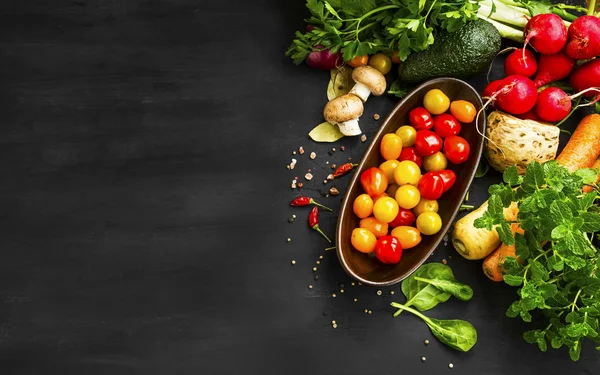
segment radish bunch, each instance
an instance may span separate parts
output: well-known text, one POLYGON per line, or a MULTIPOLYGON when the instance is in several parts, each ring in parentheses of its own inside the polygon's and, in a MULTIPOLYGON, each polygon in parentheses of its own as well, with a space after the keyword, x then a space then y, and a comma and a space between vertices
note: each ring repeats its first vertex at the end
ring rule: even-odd
POLYGON ((524 31, 525 43, 523 48, 516 49, 506 57, 504 67, 506 78, 488 83, 481 96, 487 98, 491 104, 503 111, 525 119, 531 119, 552 122, 558 122, 566 118, 572 110, 572 100, 580 95, 591 96, 596 95, 596 100, 600 100, 600 59, 594 59, 575 68, 576 60, 592 59, 600 55, 600 18, 593 16, 580 16, 567 29, 560 17, 554 14, 539 14, 529 20, 524 31), (563 80, 569 77, 572 88, 579 93, 569 96, 563 89, 556 87, 541 88, 553 82, 563 80), (534 53, 526 47, 531 46, 538 54, 538 59, 534 53))

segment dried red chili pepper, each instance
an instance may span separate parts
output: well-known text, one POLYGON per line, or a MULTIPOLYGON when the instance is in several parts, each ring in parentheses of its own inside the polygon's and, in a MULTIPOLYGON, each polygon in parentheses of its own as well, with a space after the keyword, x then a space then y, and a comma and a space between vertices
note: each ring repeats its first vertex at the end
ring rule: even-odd
POLYGON ((316 206, 318 206, 329 211, 333 211, 332 209, 321 204, 317 202, 311 198, 306 196, 301 196, 291 201, 290 205, 295 207, 302 206, 306 206, 312 204, 316 206))
POLYGON ((346 163, 337 168, 333 174, 334 177, 339 177, 343 175, 344 175, 352 170, 354 166, 355 166, 358 164, 346 163))
POLYGON ((314 207, 311 211, 309 215, 309 224, 312 229, 317 231, 318 232, 330 243, 331 243, 331 241, 322 231, 319 226, 318 215, 318 207, 314 207))

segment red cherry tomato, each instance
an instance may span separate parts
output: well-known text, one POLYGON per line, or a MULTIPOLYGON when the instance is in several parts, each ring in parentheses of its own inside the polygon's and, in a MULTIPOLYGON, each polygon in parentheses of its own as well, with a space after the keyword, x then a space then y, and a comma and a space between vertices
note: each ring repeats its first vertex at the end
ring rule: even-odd
POLYGON ((415 148, 413 147, 405 147, 407 148, 403 148, 398 159, 400 161, 408 160, 411 161, 415 162, 419 167, 422 167, 423 161, 423 157, 417 153, 415 148))
POLYGON ((378 196, 385 192, 388 186, 388 180, 386 175, 380 168, 373 167, 366 170, 361 174, 360 179, 361 184, 364 190, 369 196, 373 197, 378 196))
POLYGON ((435 172, 428 172, 422 176, 417 186, 422 198, 429 200, 435 200, 439 199, 442 195, 444 191, 444 183, 442 178, 435 172))
POLYGON ((422 156, 430 156, 438 152, 442 149, 442 140, 439 135, 429 130, 419 130, 416 135, 415 144, 415 148, 417 153, 422 156))
POLYGON ((383 263, 388 264, 395 264, 399 262, 402 256, 402 248, 400 242, 398 238, 393 236, 388 235, 382 237, 378 239, 375 249, 375 254, 378 259, 383 263))
POLYGON ((427 130, 433 127, 433 120, 431 114, 423 107, 416 107, 409 112, 409 121, 412 126, 417 130, 427 130))
POLYGON ((443 193, 444 191, 444 193, 450 189, 454 184, 456 180, 456 175, 454 171, 446 169, 446 170, 439 171, 434 173, 441 177, 443 181, 444 185, 443 193))
MULTIPOLYGON (((464 162, 468 159, 470 151, 470 146, 468 142, 463 138, 459 136, 453 135, 454 136, 447 137, 444 142, 444 153, 449 161, 455 164, 459 164, 464 162)), ((417 141, 419 137, 417 132, 417 141)))
POLYGON ((400 209, 396 217, 392 222, 388 223, 390 227, 394 228, 400 226, 412 226, 416 219, 416 217, 412 210, 400 208, 400 209))
POLYGON ((461 124, 454 116, 450 114, 445 113, 434 117, 433 121, 433 129, 440 137, 445 138, 452 135, 459 135, 461 128, 461 124))

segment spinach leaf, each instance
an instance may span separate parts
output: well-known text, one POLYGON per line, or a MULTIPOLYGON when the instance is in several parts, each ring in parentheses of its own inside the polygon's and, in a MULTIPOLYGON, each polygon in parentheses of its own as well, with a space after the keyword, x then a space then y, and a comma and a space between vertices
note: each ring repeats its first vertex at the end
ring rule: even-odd
POLYGON ((430 279, 422 278, 418 276, 414 278, 418 281, 429 283, 438 289, 442 291, 450 294, 456 298, 463 301, 467 301, 471 299, 473 295, 473 291, 471 287, 458 281, 454 278, 450 279, 430 279))
MULTIPOLYGON (((450 298, 451 294, 439 289, 427 282, 417 280, 416 277, 420 277, 428 279, 434 279, 438 277, 453 278, 454 276, 450 268, 440 263, 429 263, 422 266, 410 276, 402 282, 401 289, 407 299, 406 306, 414 306, 421 311, 426 311, 434 307, 438 304, 446 301, 450 298)), ((395 313, 395 317, 400 314, 401 310, 395 313)))
POLYGON ((465 352, 469 351, 477 342, 477 332, 474 326, 467 321, 459 320, 441 320, 427 317, 418 311, 407 306, 397 303, 391 303, 392 306, 401 310, 406 310, 421 318, 429 327, 433 335, 441 341, 444 344, 454 349, 465 352))

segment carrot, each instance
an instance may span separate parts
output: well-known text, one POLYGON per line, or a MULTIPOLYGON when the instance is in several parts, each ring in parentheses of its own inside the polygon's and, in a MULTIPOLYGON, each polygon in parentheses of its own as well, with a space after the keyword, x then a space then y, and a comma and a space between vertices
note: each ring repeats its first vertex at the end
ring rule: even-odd
MULTIPOLYGON (((503 275, 505 271, 503 267, 505 261, 507 257, 517 258, 518 261, 521 262, 516 253, 516 245, 511 245, 501 244, 498 248, 491 253, 484 261, 482 266, 484 274, 493 281, 498 282, 503 281, 503 275)), ((524 232, 517 223, 511 224, 513 236, 517 233, 524 234, 524 232)))
MULTIPOLYGON (((591 168, 596 169, 600 169, 600 157, 598 157, 594 163, 591 167, 591 168)), ((586 193, 587 193, 593 190, 593 187, 591 186, 584 186, 583 188, 583 192, 586 193)), ((600 175, 599 173, 597 180, 597 182, 600 182, 600 175)))
POLYGON ((556 159, 559 164, 566 167, 571 172, 583 168, 587 168, 591 166, 600 154, 600 115, 596 114, 592 114, 583 118, 579 124, 563 150, 556 159))

